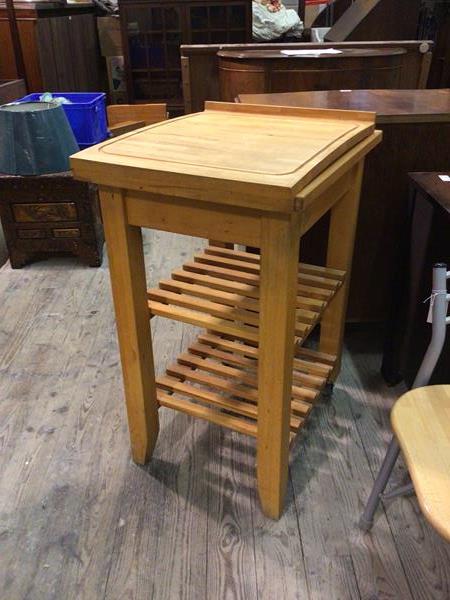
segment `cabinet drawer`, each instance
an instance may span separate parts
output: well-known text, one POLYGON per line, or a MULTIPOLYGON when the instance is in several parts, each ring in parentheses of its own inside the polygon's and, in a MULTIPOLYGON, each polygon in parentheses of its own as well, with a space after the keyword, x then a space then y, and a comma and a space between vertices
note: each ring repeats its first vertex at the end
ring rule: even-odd
POLYGON ((66 221, 70 221, 77 220, 77 211, 75 203, 71 202, 63 202, 59 203, 41 203, 37 204, 33 203, 25 204, 14 204, 12 208, 14 216, 16 222, 43 222, 66 221))
POLYGON ((80 229, 76 228, 59 228, 57 229, 53 229, 53 233, 54 237, 59 238, 79 238, 80 236, 80 229))
POLYGON ((37 239, 46 238, 48 233, 44 230, 36 229, 18 229, 17 234, 18 238, 25 239, 37 239))

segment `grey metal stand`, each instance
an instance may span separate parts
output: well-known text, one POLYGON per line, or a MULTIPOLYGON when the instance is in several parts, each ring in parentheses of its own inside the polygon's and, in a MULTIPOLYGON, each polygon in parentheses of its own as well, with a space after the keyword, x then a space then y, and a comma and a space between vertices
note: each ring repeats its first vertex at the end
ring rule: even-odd
MULTIPOLYGON (((450 320, 447 316, 447 305, 450 299, 446 286, 447 279, 450 278, 450 272, 447 273, 447 265, 438 262, 433 269, 433 285, 431 297, 432 331, 431 340, 421 365, 412 386, 412 389, 427 385, 442 351, 446 335, 446 325, 450 320)), ((407 485, 383 494, 388 481, 400 452, 400 448, 394 435, 389 444, 388 449, 364 510, 359 522, 359 527, 365 531, 369 531, 373 525, 373 517, 381 500, 412 492, 412 485, 407 485)))

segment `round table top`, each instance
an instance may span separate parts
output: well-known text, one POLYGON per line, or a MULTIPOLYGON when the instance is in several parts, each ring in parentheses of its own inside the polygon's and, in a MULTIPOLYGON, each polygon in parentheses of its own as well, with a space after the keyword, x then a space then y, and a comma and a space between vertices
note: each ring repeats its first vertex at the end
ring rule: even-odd
MULTIPOLYGON (((381 57, 401 55, 406 54, 407 49, 398 47, 372 48, 347 48, 339 49, 340 53, 332 54, 327 53, 319 54, 320 48, 315 47, 310 50, 303 48, 299 49, 299 54, 285 54, 280 50, 263 50, 219 50, 217 56, 221 58, 227 58, 241 60, 281 59, 309 59, 313 58, 322 59, 357 58, 362 57, 381 57)), ((289 52, 296 50, 289 48, 289 52)))
POLYGON ((359 110, 377 112, 377 123, 422 122, 450 122, 450 89, 391 90, 387 89, 372 90, 336 90, 297 92, 265 94, 241 94, 237 99, 240 103, 253 104, 348 110, 359 110))

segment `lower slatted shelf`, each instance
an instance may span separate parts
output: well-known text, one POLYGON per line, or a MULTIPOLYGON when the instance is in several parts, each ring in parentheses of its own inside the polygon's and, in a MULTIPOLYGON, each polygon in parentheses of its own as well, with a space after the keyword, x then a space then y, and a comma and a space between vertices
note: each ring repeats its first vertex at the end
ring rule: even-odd
MULTIPOLYGON (((159 404, 212 422, 249 435, 256 436, 258 407, 257 378, 260 258, 257 254, 210 246, 172 273, 171 278, 159 282, 159 287, 148 291, 150 316, 157 315, 195 325, 209 331, 200 336, 157 381, 157 395, 159 404)), ((344 281, 345 273, 338 270, 300 263, 298 270, 295 334, 296 340, 296 356, 293 367, 290 425, 292 437, 302 427, 333 369, 335 357, 300 347, 320 319, 326 307, 344 281)))
MULTIPOLYGON (((214 334, 203 334, 167 369, 166 374, 157 378, 157 395, 159 405, 175 409, 249 435, 256 436, 258 403, 257 384, 257 347, 214 334)), ((310 350, 299 348, 293 366, 293 383, 292 388, 290 426, 292 437, 303 426, 333 368, 335 358, 310 350)))

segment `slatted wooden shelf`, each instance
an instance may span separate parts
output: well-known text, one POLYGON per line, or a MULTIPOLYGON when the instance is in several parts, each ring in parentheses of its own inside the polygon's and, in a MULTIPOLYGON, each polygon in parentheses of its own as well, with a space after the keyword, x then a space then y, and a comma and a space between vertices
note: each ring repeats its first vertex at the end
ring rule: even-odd
MULTIPOLYGON (((252 436, 257 436, 258 381, 257 377, 259 302, 259 284, 260 258, 257 254, 210 246, 172 273, 170 279, 159 281, 159 287, 148 291, 150 315, 157 315, 192 324, 206 329, 209 333, 202 334, 157 381, 159 404, 202 418, 252 436)), ((296 352, 293 369, 290 427, 292 437, 303 425, 334 367, 335 357, 300 347, 320 318, 323 312, 344 280, 345 272, 307 264, 299 264, 295 335, 297 339, 296 352)))
MULTIPOLYGON (((254 343, 258 341, 259 299, 259 255, 210 246, 201 253, 194 256, 193 261, 185 263, 182 268, 172 272, 171 279, 160 281, 158 287, 148 291, 150 315, 157 315, 185 322, 248 342, 254 343)), ((299 263, 295 334, 301 345, 319 320, 324 310, 344 280, 345 272, 332 269, 299 263)))
MULTIPOLYGON (((176 363, 168 367, 166 374, 157 378, 157 397, 160 405, 178 410, 252 436, 257 436, 257 406, 258 402, 257 383, 257 347, 214 334, 203 334, 189 347, 187 351, 179 356, 176 363)), ((291 438, 302 428, 321 391, 325 385, 334 363, 334 358, 314 351, 300 348, 294 361, 290 424, 291 438)))

